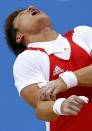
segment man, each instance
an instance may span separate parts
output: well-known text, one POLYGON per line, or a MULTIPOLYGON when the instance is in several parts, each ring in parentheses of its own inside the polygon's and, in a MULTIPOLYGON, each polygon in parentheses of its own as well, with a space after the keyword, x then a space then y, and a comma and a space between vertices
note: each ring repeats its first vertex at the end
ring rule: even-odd
POLYGON ((91 131, 92 129, 91 123, 92 117, 90 117, 92 114, 92 67, 92 36, 91 38, 92 32, 92 28, 87 26, 81 26, 77 27, 73 30, 65 34, 64 37, 56 32, 53 28, 50 20, 48 16, 44 13, 36 8, 31 6, 24 10, 20 10, 13 13, 7 18, 5 27, 7 43, 11 48, 15 54, 16 54, 17 58, 14 64, 13 70, 15 82, 17 88, 19 93, 25 100, 28 103, 35 108, 37 117, 45 121, 49 121, 51 123, 47 123, 47 130, 54 131, 91 131), (89 103, 85 105, 86 101, 79 96, 85 96, 89 98, 89 103))

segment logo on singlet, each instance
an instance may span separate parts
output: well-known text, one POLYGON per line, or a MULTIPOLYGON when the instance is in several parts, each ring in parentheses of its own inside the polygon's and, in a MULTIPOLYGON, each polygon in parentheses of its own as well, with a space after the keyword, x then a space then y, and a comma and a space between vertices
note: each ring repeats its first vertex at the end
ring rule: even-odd
POLYGON ((59 68, 61 67, 55 66, 53 73, 53 77, 54 76, 64 72, 64 69, 59 68))

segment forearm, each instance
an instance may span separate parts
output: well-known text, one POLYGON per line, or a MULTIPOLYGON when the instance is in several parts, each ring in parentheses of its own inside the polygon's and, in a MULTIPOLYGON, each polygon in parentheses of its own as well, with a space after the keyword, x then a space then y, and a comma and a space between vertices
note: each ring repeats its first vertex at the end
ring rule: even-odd
POLYGON ((45 91, 45 88, 40 95, 42 100, 52 98, 54 100, 56 99, 56 95, 61 92, 63 92, 70 88, 72 88, 77 86, 86 87, 84 86, 88 87, 92 87, 92 64, 88 66, 80 69, 73 72, 74 71, 66 71, 63 73, 59 74, 59 78, 55 80, 53 80, 47 83, 47 87, 45 91), (43 98, 43 94, 45 94, 44 96, 43 98))
MULTIPOLYGON (((77 70, 73 72, 71 71, 67 71, 61 74, 60 75, 60 76, 63 80, 67 87, 67 89, 78 86, 84 87, 84 86, 88 87, 92 87, 92 64, 90 65, 85 67, 77 70)), ((60 84, 64 83, 62 82, 62 80, 60 84)), ((65 86, 64 87, 65 89, 65 86)))
POLYGON ((78 82, 78 86, 85 86, 92 87, 92 65, 85 67, 81 69, 74 71, 75 74, 77 78, 78 82))
POLYGON ((21 90, 21 95, 26 102, 34 108, 36 112, 37 118, 41 119, 45 121, 50 121, 56 118, 57 116, 53 111, 53 106, 55 101, 50 100, 46 101, 41 101, 39 96, 40 94, 39 90, 40 92, 40 90, 36 84, 29 86, 25 88, 23 88, 22 92, 21 90))
POLYGON ((38 103, 36 108, 36 112, 37 118, 41 119, 45 121, 51 121, 57 118, 58 117, 53 111, 53 109, 54 101, 41 101, 39 102, 38 103))
POLYGON ((84 103, 82 99, 82 102, 78 96, 72 96, 66 99, 65 98, 61 98, 56 100, 53 100, 49 99, 51 100, 42 101, 39 96, 40 96, 40 90, 37 85, 38 84, 34 84, 34 85, 29 86, 25 88, 23 88, 22 92, 21 90, 21 95, 26 102, 33 107, 34 107, 36 112, 37 118, 41 119, 45 121, 51 121, 55 119, 60 115, 77 115, 81 108, 84 103), (71 104, 69 103, 74 102, 71 104), (77 101, 77 105, 76 103, 77 101))
POLYGON ((38 107, 36 109, 37 117, 40 119, 42 119, 46 121, 51 121, 57 118, 58 116, 63 115, 69 115, 67 116, 72 115, 78 115, 78 112, 79 114, 81 108, 83 107, 84 103, 88 103, 87 97, 86 100, 81 96, 81 97, 73 95, 71 96, 70 97, 66 99, 62 98, 58 99, 54 102, 55 101, 44 101, 42 104, 42 100, 39 104, 38 102, 38 107), (55 113, 55 114, 53 113, 54 111, 55 113), (55 115, 56 114, 58 115, 55 115))

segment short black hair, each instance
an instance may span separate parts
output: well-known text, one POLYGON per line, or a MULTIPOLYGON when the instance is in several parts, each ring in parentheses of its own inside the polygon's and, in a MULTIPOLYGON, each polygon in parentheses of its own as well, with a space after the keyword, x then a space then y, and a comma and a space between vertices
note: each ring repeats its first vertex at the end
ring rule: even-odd
POLYGON ((16 56, 24 51, 26 48, 25 44, 23 43, 18 44, 16 41, 16 34, 18 30, 18 29, 15 28, 13 22, 16 16, 22 11, 24 10, 18 10, 16 11, 15 11, 8 16, 5 22, 5 37, 8 45, 12 50, 16 56))

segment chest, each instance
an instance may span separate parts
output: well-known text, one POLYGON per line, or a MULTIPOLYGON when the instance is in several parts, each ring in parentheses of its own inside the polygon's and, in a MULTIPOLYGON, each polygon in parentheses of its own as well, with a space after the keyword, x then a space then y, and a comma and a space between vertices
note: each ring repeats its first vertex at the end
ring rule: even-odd
POLYGON ((82 48, 72 41, 72 38, 70 33, 67 33, 65 36, 69 42, 71 47, 70 59, 69 60, 65 60, 58 57, 54 55, 53 54, 49 56, 50 66, 50 75, 49 80, 53 80, 58 78, 60 73, 61 73, 68 70, 69 71, 74 71, 89 65, 92 64, 92 60, 86 51, 82 48))

